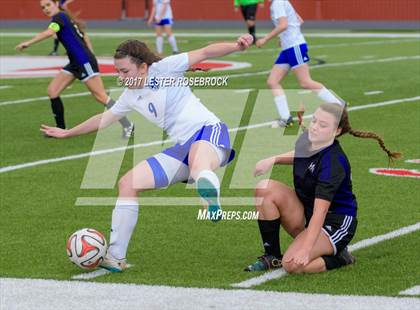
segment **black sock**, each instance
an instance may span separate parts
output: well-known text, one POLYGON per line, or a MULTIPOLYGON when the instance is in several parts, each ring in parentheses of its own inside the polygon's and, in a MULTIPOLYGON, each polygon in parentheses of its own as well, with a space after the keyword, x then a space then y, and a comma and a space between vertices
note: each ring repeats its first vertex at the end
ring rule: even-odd
POLYGON ((54 44, 53 51, 56 52, 58 51, 59 41, 58 39, 54 39, 54 44))
POLYGON ((253 44, 254 42, 254 45, 256 40, 255 31, 255 25, 253 26, 249 26, 248 28, 249 34, 251 34, 254 40, 253 44))
POLYGON ((280 241, 280 234, 279 236, 280 228, 280 218, 273 220, 258 220, 259 228, 263 243, 264 248, 266 254, 275 256, 277 258, 281 258, 280 241))
MULTIPOLYGON (((131 124, 129 120, 128 121, 127 117, 124 117, 119 120, 119 121, 121 125, 125 128, 130 126, 131 124)), ((106 105, 106 108, 109 109, 115 104, 115 102, 114 100, 110 98, 110 99, 106 105)))
POLYGON ((60 97, 55 97, 57 98, 50 98, 51 104, 51 108, 56 122, 56 126, 60 128, 65 129, 64 112, 64 107, 60 97))

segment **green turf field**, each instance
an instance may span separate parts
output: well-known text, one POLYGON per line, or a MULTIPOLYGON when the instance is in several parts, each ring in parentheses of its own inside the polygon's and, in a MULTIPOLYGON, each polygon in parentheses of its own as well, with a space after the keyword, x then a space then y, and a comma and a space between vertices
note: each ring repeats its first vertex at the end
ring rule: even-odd
MULTIPOLYGON (((112 206, 75 206, 79 197, 115 197, 118 188, 108 189, 81 189, 89 157, 77 159, 57 162, 0 173, 1 186, 0 237, 0 277, 35 278, 66 280, 83 272, 68 261, 65 249, 66 238, 75 230, 85 227, 93 227, 109 235, 112 206)), ((320 81, 350 103, 350 108, 400 99, 415 98, 408 102, 350 111, 350 121, 354 129, 374 131, 381 135, 390 149, 403 152, 404 158, 389 165, 394 168, 419 169, 416 165, 403 160, 420 158, 420 40, 401 38, 307 38, 310 51, 313 79, 320 81), (365 96, 367 91, 383 91, 376 95, 365 96), (318 65, 317 59, 325 59, 325 65, 318 65)), ((150 205, 141 206, 138 224, 130 245, 127 259, 134 266, 123 273, 101 276, 90 281, 197 287, 229 288, 234 284, 258 275, 242 272, 244 268, 263 252, 256 221, 223 221, 217 224, 197 220, 199 204, 195 205, 162 206, 150 205)), ((397 296, 400 291, 420 284, 420 270, 418 263, 420 235, 418 231, 356 251, 357 265, 320 275, 290 275, 252 288, 264 290, 337 294, 397 296)), ((419 179, 380 176, 369 173, 369 167, 389 167, 387 158, 374 141, 366 141, 347 136, 340 139, 352 165, 353 184, 359 205, 359 225, 353 243, 420 222, 419 201, 419 179)), ((44 139, 39 132, 40 124, 53 124, 48 100, 43 99, 30 102, 5 105, 1 102, 46 96, 46 89, 51 78, 1 79, 0 84, 13 87, 1 89, 0 116, 1 168, 91 152, 96 134, 66 140, 44 139)), ((255 49, 221 58, 227 60, 252 63, 251 67, 235 71, 199 73, 188 73, 192 76, 231 75, 228 88, 212 90, 196 89, 203 102, 232 128, 268 122, 276 118, 271 101, 265 108, 256 104, 251 116, 252 106, 247 100, 247 93, 232 91, 239 89, 259 89, 259 96, 266 96, 266 71, 270 69, 279 52, 274 39, 261 50, 255 49), (234 76, 242 73, 255 73, 248 76, 234 76)), ((222 195, 226 197, 252 197, 256 180, 250 175, 257 159, 274 148, 260 137, 273 136, 273 129, 266 126, 232 133, 232 141, 240 155, 236 163, 224 171, 222 195)), ((67 126, 72 126, 103 110, 90 95, 71 98, 64 98, 67 126)), ((165 190, 144 193, 143 197, 195 197, 195 190, 180 183, 165 190)), ((116 47, 123 39, 91 36, 96 56, 111 56, 116 47)), ((123 175, 143 155, 156 153, 162 145, 126 151, 119 175, 123 175)), ((179 37, 180 51, 186 51, 203 46, 219 39, 198 37, 179 37)), ((0 55, 15 55, 14 46, 26 38, 8 36, 1 38, 0 55)), ((52 39, 29 48, 23 55, 47 55, 52 46, 52 39)), ((271 176, 292 185, 291 167, 276 167, 271 176)), ((86 92, 86 87, 76 81, 64 94, 86 92)), ((159 140, 157 135, 136 137, 131 143, 143 143, 159 140)), ((285 88, 298 89, 297 81, 290 75, 283 84, 285 88)), ((116 88, 116 77, 103 77, 106 88, 116 88)), ((225 210, 252 210, 252 206, 224 205, 225 210)), ((291 239, 282 232, 282 250, 286 248, 291 239)), ((136 119, 139 128, 154 131, 136 119)), ((145 42, 153 46, 154 37, 146 37, 145 42)))

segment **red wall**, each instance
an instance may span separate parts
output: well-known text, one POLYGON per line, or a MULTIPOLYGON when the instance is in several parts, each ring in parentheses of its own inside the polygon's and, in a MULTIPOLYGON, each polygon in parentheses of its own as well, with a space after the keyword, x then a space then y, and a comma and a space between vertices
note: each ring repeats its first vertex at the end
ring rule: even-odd
MULTIPOLYGON (((420 20, 420 0, 290 0, 303 18, 309 20, 420 20)), ((233 12, 233 0, 171 0, 175 20, 192 20, 201 19, 218 20, 242 19, 240 12, 233 12)), ((69 6, 71 10, 76 13, 80 12, 80 17, 84 19, 111 19, 118 20, 121 16, 122 0, 77 0, 69 6)), ((39 0, 2 0, 2 8, 0 12, 0 19, 46 19, 40 9, 39 0)), ((126 0, 126 17, 144 17, 145 11, 145 0, 126 0)), ((264 8, 258 11, 257 19, 269 19, 269 7, 270 3, 266 0, 264 8)))

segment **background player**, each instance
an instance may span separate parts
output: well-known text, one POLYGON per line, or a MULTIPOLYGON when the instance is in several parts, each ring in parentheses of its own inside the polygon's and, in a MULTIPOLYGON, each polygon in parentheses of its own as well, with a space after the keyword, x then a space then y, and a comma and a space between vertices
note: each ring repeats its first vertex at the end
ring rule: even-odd
POLYGON ((238 38, 236 43, 215 43, 197 50, 168 57, 161 60, 152 53, 142 41, 130 40, 122 43, 117 49, 114 56, 117 69, 121 79, 138 80, 141 84, 129 86, 111 109, 90 119, 71 129, 67 130, 42 125, 41 130, 47 134, 59 138, 66 138, 88 133, 108 126, 132 110, 136 110, 147 119, 166 131, 171 139, 178 142, 177 144, 141 162, 123 176, 119 182, 119 195, 112 217, 112 225, 109 250, 102 267, 114 272, 121 272, 126 266, 125 260, 128 244, 137 222, 139 204, 137 198, 139 192, 165 187, 171 184, 195 179, 199 195, 207 201, 209 214, 214 221, 220 220, 218 210, 220 210, 220 181, 213 171, 219 167, 225 165, 233 159, 234 152, 231 148, 227 126, 223 123, 201 103, 188 86, 164 86, 153 83, 160 79, 181 77, 191 66, 209 58, 219 57, 248 48, 253 42, 252 36, 247 34, 238 38))
POLYGON ((239 5, 247 27, 249 32, 252 36, 254 40, 254 45, 256 41, 256 35, 255 23, 258 4, 260 3, 260 7, 263 7, 264 3, 264 0, 234 0, 235 12, 237 9, 239 5))
MULTIPOLYGON (((58 54, 59 41, 57 37, 55 36, 54 35, 54 39, 53 50, 48 54, 51 56, 57 56, 58 54)), ((76 0, 60 0, 59 2, 62 9, 65 11, 69 12, 68 5, 76 0)))
POLYGON ((282 266, 287 272, 296 273, 304 272, 315 273, 337 268, 354 263, 355 259, 347 250, 347 246, 355 234, 357 223, 357 201, 352 191, 351 168, 347 157, 336 138, 348 133, 355 137, 376 139, 383 150, 388 154, 389 158, 398 158, 400 154, 389 151, 385 146, 383 140, 374 133, 353 130, 349 123, 347 111, 337 104, 324 103, 315 112, 308 129, 301 135, 296 143, 294 151, 262 160, 257 163, 254 174, 261 175, 269 171, 274 164, 293 165, 294 190, 280 182, 270 179, 261 181, 257 184, 255 196, 260 199, 255 208, 259 211, 258 224, 265 252, 256 262, 248 266, 245 271, 265 270, 282 266), (279 236, 280 225, 295 239, 288 248, 284 256, 281 255, 279 236))
MULTIPOLYGON (((23 42, 16 46, 16 49, 20 51, 36 43, 55 35, 65 48, 70 62, 58 73, 50 83, 48 87, 48 95, 50 99, 52 111, 56 121, 56 126, 63 129, 66 128, 64 116, 64 107, 60 95, 76 78, 84 82, 88 89, 98 102, 104 104, 107 108, 111 108, 115 102, 106 94, 103 83, 100 76, 98 64, 89 39, 78 21, 74 20, 70 15, 61 8, 58 0, 40 0, 42 11, 48 16, 52 18, 50 24, 46 30, 38 34, 30 40, 23 42)), ((134 125, 125 117, 119 120, 123 128, 123 138, 130 138, 134 129, 134 125)))
POLYGON ((325 102, 341 104, 343 103, 319 82, 312 80, 310 75, 308 63, 310 59, 308 55, 308 47, 301 31, 300 27, 303 22, 302 18, 298 15, 289 1, 285 0, 272 0, 270 9, 271 13, 271 17, 275 27, 270 33, 256 42, 256 47, 261 47, 273 38, 279 35, 282 50, 279 55, 275 63, 267 80, 267 85, 272 91, 277 109, 280 117, 279 124, 282 128, 292 124, 293 120, 289 110, 286 96, 280 84, 291 69, 295 75, 301 87, 315 91, 320 98, 325 102))
POLYGON ((147 24, 151 25, 153 21, 155 22, 156 42, 156 50, 159 55, 163 55, 163 33, 166 33, 169 43, 172 49, 173 55, 179 52, 177 45, 176 39, 172 31, 173 18, 172 11, 170 4, 170 0, 153 0, 153 7, 150 14, 147 24))

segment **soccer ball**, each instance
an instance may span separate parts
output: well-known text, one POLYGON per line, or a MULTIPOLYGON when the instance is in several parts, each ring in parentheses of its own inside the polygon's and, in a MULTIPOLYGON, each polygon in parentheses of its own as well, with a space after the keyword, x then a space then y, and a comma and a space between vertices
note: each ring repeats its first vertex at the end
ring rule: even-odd
POLYGON ((94 229, 90 228, 85 228, 75 232, 68 238, 66 247, 67 249, 67 254, 71 262, 83 269, 91 269, 95 268, 102 262, 107 250, 107 243, 105 237, 101 233, 94 229))

